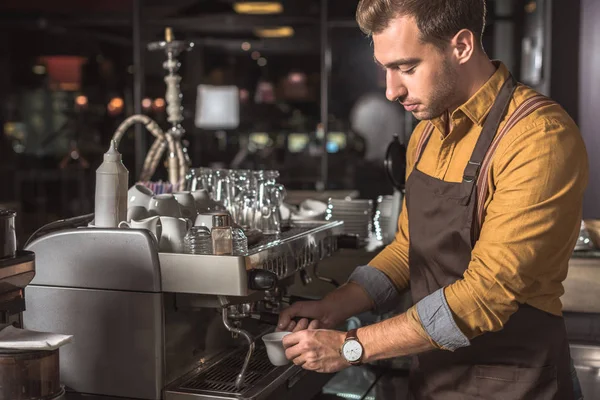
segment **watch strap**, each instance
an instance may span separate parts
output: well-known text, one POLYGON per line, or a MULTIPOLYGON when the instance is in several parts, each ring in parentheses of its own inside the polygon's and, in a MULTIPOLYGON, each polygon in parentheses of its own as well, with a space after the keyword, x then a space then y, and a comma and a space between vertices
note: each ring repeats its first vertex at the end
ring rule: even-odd
POLYGON ((358 340, 357 333, 357 329, 352 329, 348 331, 345 338, 346 342, 348 340, 358 340))

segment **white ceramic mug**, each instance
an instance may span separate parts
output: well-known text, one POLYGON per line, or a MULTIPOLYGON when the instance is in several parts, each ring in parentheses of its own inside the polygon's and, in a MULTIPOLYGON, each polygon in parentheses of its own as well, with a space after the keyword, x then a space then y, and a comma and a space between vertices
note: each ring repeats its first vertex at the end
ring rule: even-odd
POLYGON ((267 352, 268 357, 271 363, 276 366, 281 366, 289 364, 290 360, 287 359, 285 355, 285 349, 282 343, 283 338, 292 332, 274 332, 263 336, 262 339, 265 344, 267 352))
POLYGON ((147 209, 149 205, 150 199, 154 196, 154 192, 145 186, 141 184, 136 184, 128 190, 128 208, 135 206, 139 206, 143 207, 147 209))
POLYGON ((179 253, 183 253, 184 238, 192 224, 191 220, 184 218, 177 218, 165 216, 161 216, 160 218, 162 225, 162 232, 159 244, 159 250, 162 252, 179 253))
POLYGON ((182 218, 181 210, 179 204, 175 198, 172 194, 161 194, 153 196, 151 200, 148 208, 150 215, 167 216, 177 218, 182 218))
POLYGON ((125 221, 119 222, 119 228, 144 229, 146 229, 150 231, 158 242, 160 241, 162 233, 162 225, 161 220, 159 216, 153 216, 140 220, 132 220, 129 222, 125 221))
POLYGON ((195 200, 191 193, 192 192, 187 192, 178 192, 173 194, 180 206, 182 217, 187 218, 194 220, 197 214, 196 205, 195 200))
POLYGON ((127 221, 137 220, 138 221, 146 218, 150 216, 148 211, 146 207, 140 206, 133 206, 128 208, 127 213, 127 221))

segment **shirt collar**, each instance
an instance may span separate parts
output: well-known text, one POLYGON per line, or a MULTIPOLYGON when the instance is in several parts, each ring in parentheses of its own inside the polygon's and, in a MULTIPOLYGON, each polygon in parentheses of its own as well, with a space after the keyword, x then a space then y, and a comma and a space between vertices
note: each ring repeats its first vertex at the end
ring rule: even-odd
POLYGON ((460 110, 470 119, 472 120, 474 124, 483 125, 485 119, 489 113, 502 87, 509 75, 509 71, 503 63, 499 61, 493 61, 493 63, 497 69, 490 79, 465 103, 458 108, 460 110))
MULTIPOLYGON (((499 61, 491 61, 497 67, 496 71, 491 77, 470 99, 455 110, 452 117, 454 117, 458 111, 462 111, 474 124, 483 125, 484 121, 491 109, 504 83, 509 76, 509 72, 505 65, 499 61)), ((447 112, 440 116, 431 120, 434 126, 441 132, 445 132, 446 128, 446 124, 447 112)))

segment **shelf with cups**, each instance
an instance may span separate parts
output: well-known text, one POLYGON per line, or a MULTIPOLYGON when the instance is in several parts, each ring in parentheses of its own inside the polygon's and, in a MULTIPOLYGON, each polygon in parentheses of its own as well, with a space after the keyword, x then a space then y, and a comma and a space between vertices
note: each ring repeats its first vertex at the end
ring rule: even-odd
MULTIPOLYGON (((141 228, 150 230, 158 240, 160 250, 164 252, 203 254, 210 254, 209 247, 206 243, 206 233, 205 227, 212 232, 215 215, 224 213, 230 216, 225 231, 229 230, 233 246, 232 254, 244 254, 247 250, 247 246, 261 240, 262 236, 281 235, 282 221, 280 209, 286 194, 284 186, 278 183, 279 171, 225 170, 221 169, 198 168, 190 171, 183 186, 186 190, 172 193, 164 193, 165 187, 158 187, 149 182, 135 184, 128 192, 127 218, 118 225, 123 228, 141 228), (164 231, 164 224, 170 227, 168 231, 164 231)), ((215 247, 216 243, 213 236, 212 254, 222 254, 215 247)))
POLYGON ((216 295, 246 296, 250 293, 247 270, 266 270, 276 275, 279 280, 286 279, 331 255, 337 248, 337 240, 344 230, 344 223, 340 221, 282 221, 280 209, 286 194, 285 188, 276 181, 280 173, 273 171, 220 170, 202 168, 191 170, 185 185, 186 191, 156 194, 144 184, 136 184, 128 191, 128 206, 127 221, 120 222, 120 228, 148 229, 157 240, 163 290, 169 292, 216 295))

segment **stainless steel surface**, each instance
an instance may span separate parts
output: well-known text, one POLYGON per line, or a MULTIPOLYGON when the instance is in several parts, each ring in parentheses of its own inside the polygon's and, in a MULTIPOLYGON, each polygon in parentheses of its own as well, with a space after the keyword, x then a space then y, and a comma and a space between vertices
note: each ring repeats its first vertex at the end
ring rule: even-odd
POLYGON ((567 312, 592 313, 600 313, 600 258, 571 258, 569 262, 569 266, 567 278, 563 283, 565 292, 561 298, 563 305, 563 310, 567 312))
POLYGON ((0 259, 7 257, 14 257, 17 247, 16 238, 15 221, 16 211, 0 209, 0 259))
POLYGON ((576 344, 570 344, 571 355, 577 372, 577 374, 582 387, 583 394, 585 399, 600 399, 600 345, 576 344))
MULTIPOLYGON (((200 308, 185 299, 191 297, 201 297, 196 295, 163 294, 164 314, 164 342, 165 364, 164 368, 165 378, 165 385, 178 379, 217 354, 222 353, 225 349, 229 349, 244 345, 243 339, 234 339, 223 325, 220 309, 208 308, 200 308)), ((244 323, 244 328, 257 333, 257 325, 244 323)))
POLYGON ((264 344, 257 342, 255 354, 249 365, 247 379, 241 390, 237 389, 234 383, 236 377, 243 363, 247 348, 243 347, 229 353, 183 377, 165 390, 165 400, 182 400, 186 399, 195 400, 230 399, 265 399, 278 387, 292 377, 299 378, 307 372, 293 365, 281 367, 274 367, 268 360, 264 344))
POLYGON ((343 222, 336 221, 331 223, 313 224, 302 227, 295 227, 281 234, 279 239, 270 242, 268 237, 251 248, 247 256, 224 256, 159 253, 161 269, 162 288, 164 292, 241 296, 248 296, 253 292, 248 289, 246 271, 255 268, 264 269, 276 273, 279 279, 287 278, 332 254, 336 247, 337 237, 343 230, 343 222))
POLYGON ((163 303, 161 294, 136 292, 53 287, 30 285, 27 289, 26 310, 23 314, 24 325, 26 329, 75 335, 72 343, 61 348, 60 359, 61 379, 68 389, 78 392, 138 399, 160 399, 164 385, 163 365, 164 361, 163 344, 163 303))
POLYGON ((160 269, 156 242, 147 230, 127 229, 100 229, 80 228, 55 232, 39 238, 31 243, 27 249, 33 251, 36 255, 37 264, 35 277, 31 283, 35 285, 81 288, 93 288, 153 292, 161 292, 160 269))

